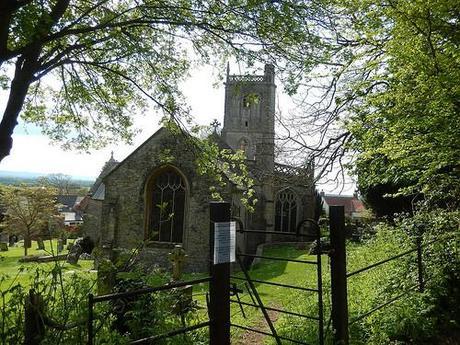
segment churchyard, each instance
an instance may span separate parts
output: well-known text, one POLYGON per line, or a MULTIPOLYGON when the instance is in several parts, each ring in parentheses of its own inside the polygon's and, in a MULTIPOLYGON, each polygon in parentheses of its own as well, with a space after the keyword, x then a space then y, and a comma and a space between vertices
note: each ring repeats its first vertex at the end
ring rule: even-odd
MULTIPOLYGON (((33 277, 33 272, 38 268, 51 271, 56 264, 52 262, 43 263, 29 262, 21 262, 25 250, 22 248, 23 242, 19 241, 13 246, 9 246, 7 251, 0 252, 0 291, 11 285, 18 283, 25 287, 29 286, 33 277)), ((59 262, 59 265, 65 274, 78 273, 89 273, 93 268, 93 260, 79 260, 78 265, 70 265, 64 260, 59 262)), ((45 246, 45 250, 39 249, 36 241, 32 241, 32 245, 29 252, 31 256, 40 256, 57 255, 58 241, 55 239, 51 241, 44 241, 45 246)), ((65 248, 60 254, 67 254, 68 250, 65 248)), ((75 240, 68 240, 69 244, 75 240)), ((95 274, 95 270, 94 272, 90 274, 95 274)))
POLYGON ((415 1, 312 1, 66 0, 4 0, 0 2, 0 156, 0 173, 23 170, 27 177, 36 169, 97 177, 89 190, 70 183, 71 175, 55 174, 19 185, 18 177, 5 180, 12 186, 0 185, 0 345, 146 345, 460 345, 460 53, 459 0, 415 1), (67 251, 62 240, 71 234, 82 238, 67 251), (351 192, 346 205, 323 190, 333 193, 351 192), (96 151, 105 147, 113 152, 105 163, 96 151))
MULTIPOLYGON (((44 313, 55 322, 54 326, 46 325, 47 331, 43 343, 68 344, 86 344, 87 330, 88 294, 98 295, 98 280, 91 260, 79 260, 77 265, 70 265, 62 261, 55 263, 19 263, 23 250, 18 245, 3 253, 0 267, 2 299, 1 314, 2 344, 22 343, 24 322, 21 314, 25 312, 22 300, 28 295, 30 287, 41 292, 47 304, 44 313), (54 328, 56 324, 70 327, 54 328)), ((348 307, 350 320, 360 316, 403 291, 405 296, 376 311, 371 315, 349 325, 350 344, 384 344, 390 337, 407 336, 420 340, 416 344, 427 344, 434 339, 430 335, 436 326, 435 318, 430 312, 420 313, 421 309, 431 306, 425 295, 417 291, 406 291, 417 279, 415 265, 417 255, 413 252, 367 272, 361 277, 352 277, 348 284, 348 307)), ((304 265, 299 261, 313 261, 318 256, 309 254, 309 246, 304 246, 284 244, 266 247, 261 254, 268 259, 262 259, 248 271, 280 339, 289 338, 301 343, 318 344, 318 323, 314 320, 307 320, 297 315, 316 315, 318 311, 318 301, 316 293, 283 287, 288 285, 314 289, 317 282, 317 269, 311 265, 304 265), (270 260, 271 257, 288 259, 293 261, 270 260), (276 310, 287 311, 289 315, 276 310)), ((200 324, 208 319, 209 285, 205 282, 193 286, 191 293, 191 304, 183 315, 176 312, 174 307, 181 298, 174 289, 143 295, 133 299, 107 301, 96 304, 94 308, 94 344, 129 344, 129 339, 167 333, 182 328, 200 324), (125 309, 129 327, 129 333, 119 332, 113 329, 117 322, 117 308, 125 309)), ((243 272, 237 270, 232 274, 231 283, 236 285, 238 292, 231 297, 230 320, 243 328, 231 327, 231 343, 240 345, 253 344, 278 344, 259 308, 252 306, 257 304, 253 291, 245 281, 243 272), (259 330, 260 334, 245 329, 244 327, 259 330)), ((371 236, 357 243, 347 242, 347 271, 352 272, 373 263, 385 260, 390 256, 411 250, 405 234, 397 229, 381 227, 378 236, 371 236)), ((127 272, 118 272, 118 287, 113 291, 134 291, 138 288, 163 286, 171 281, 174 270, 158 270, 145 274, 135 268, 127 272)), ((332 344, 334 335, 331 322, 331 269, 329 256, 323 254, 322 267, 324 330, 324 344, 332 344)), ((206 327, 163 339, 164 344, 209 344, 209 329, 206 327)), ((443 278, 436 266, 440 264, 434 250, 440 250, 440 246, 427 249, 426 267, 430 269, 430 280, 426 279, 425 288, 436 291, 443 278)), ((209 273, 180 274, 178 281, 192 281, 205 278, 209 273)), ((37 249, 34 242, 30 254, 41 255, 47 252, 37 249)))

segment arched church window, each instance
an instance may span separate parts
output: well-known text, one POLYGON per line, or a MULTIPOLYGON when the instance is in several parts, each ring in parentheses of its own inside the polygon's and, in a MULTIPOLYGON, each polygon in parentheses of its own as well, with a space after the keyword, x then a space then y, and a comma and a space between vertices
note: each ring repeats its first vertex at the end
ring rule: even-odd
POLYGON ((161 169, 151 177, 147 184, 146 196, 147 206, 147 224, 146 239, 154 241, 178 243, 182 243, 183 239, 184 224, 186 195, 186 185, 184 179, 178 171, 172 167, 166 167, 161 169))
POLYGON ((279 192, 276 198, 275 209, 275 231, 286 232, 296 232, 297 216, 297 199, 295 194, 289 188, 279 192))

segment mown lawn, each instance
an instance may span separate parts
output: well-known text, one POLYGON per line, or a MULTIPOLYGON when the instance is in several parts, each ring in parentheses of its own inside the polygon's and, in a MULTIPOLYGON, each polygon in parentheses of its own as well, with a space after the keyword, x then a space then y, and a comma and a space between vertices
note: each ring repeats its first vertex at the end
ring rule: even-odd
MULTIPOLYGON (((22 263, 18 261, 24 256, 24 249, 19 242, 17 247, 9 247, 9 251, 0 252, 0 291, 5 290, 12 284, 19 283, 24 286, 28 286, 36 268, 42 268, 47 270, 51 270, 55 263, 22 263)), ((79 260, 78 265, 71 265, 64 261, 60 261, 59 264, 65 273, 69 274, 75 272, 89 272, 93 267, 93 260, 79 260)), ((45 250, 38 250, 36 241, 32 241, 32 246, 28 251, 29 256, 52 255, 57 255, 57 243, 56 239, 51 241, 45 241, 45 250)), ((63 254, 68 253, 66 249, 61 253, 63 254)), ((68 243, 74 241, 68 239, 68 243)))

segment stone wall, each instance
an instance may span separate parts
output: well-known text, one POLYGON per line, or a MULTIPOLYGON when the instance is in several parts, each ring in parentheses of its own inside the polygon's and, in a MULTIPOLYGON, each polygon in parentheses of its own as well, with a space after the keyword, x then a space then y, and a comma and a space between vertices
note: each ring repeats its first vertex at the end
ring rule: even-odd
POLYGON ((100 235, 100 225, 102 209, 102 201, 98 200, 94 200, 88 197, 88 203, 83 214, 83 220, 82 231, 84 236, 90 236, 95 243, 99 243, 100 235))

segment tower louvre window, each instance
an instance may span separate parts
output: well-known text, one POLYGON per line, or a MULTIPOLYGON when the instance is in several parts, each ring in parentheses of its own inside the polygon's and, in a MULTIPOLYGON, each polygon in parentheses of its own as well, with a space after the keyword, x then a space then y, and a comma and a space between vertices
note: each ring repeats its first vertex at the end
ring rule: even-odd
POLYGON ((249 93, 243 97, 243 107, 248 108, 252 107, 251 106, 259 104, 260 100, 260 96, 257 94, 253 93, 249 93))
POLYGON ((297 214, 297 199, 295 194, 289 188, 278 193, 276 198, 275 211, 275 231, 286 232, 296 232, 297 214))
POLYGON ((169 166, 161 168, 153 174, 147 184, 147 198, 146 217, 147 221, 146 240, 176 243, 182 243, 183 239, 185 211, 186 193, 186 185, 184 179, 175 168, 169 166))

